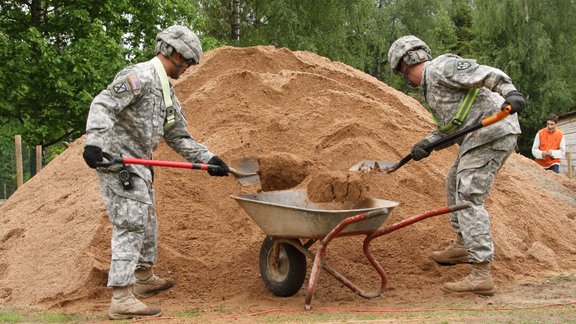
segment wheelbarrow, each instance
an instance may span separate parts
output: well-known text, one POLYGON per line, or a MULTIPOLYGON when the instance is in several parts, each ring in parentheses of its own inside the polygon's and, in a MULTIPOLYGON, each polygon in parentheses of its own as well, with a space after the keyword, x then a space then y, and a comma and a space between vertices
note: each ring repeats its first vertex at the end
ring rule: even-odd
POLYGON ((379 229, 391 212, 399 203, 394 201, 372 198, 366 198, 351 206, 346 206, 346 203, 314 203, 309 200, 305 189, 263 192, 256 194, 231 195, 266 235, 261 245, 259 256, 259 266, 262 278, 267 289, 277 296, 287 297, 296 294, 304 284, 307 268, 307 257, 313 262, 305 298, 305 309, 310 310, 313 297, 316 290, 320 267, 359 295, 366 298, 375 298, 382 295, 387 283, 386 273, 370 251, 370 242, 376 238, 430 217, 445 214, 470 207, 470 204, 461 204, 432 210, 379 229), (373 291, 365 291, 337 271, 323 259, 328 245, 333 238, 354 235, 364 235, 363 252, 380 277, 380 287, 373 291), (315 254, 309 248, 316 242, 320 242, 315 254))

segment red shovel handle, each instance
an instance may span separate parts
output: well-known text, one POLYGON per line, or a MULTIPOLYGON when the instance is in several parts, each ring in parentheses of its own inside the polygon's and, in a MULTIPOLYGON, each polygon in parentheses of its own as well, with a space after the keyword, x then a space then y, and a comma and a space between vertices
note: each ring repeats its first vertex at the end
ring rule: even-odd
POLYGON ((182 168, 200 170, 218 170, 221 168, 220 166, 203 163, 198 163, 178 162, 174 161, 152 160, 143 159, 135 158, 129 158, 115 157, 108 153, 103 153, 104 158, 108 160, 107 162, 102 162, 97 165, 100 167, 108 167, 117 164, 134 164, 152 166, 170 167, 177 168, 182 168))

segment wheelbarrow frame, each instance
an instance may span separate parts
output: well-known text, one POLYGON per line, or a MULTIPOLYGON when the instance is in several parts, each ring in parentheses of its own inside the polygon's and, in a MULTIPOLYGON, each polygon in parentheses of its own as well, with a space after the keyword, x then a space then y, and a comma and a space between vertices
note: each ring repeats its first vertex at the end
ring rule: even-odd
MULTIPOLYGON (((359 295, 366 298, 376 298, 382 295, 388 281, 386 273, 383 268, 372 254, 370 250, 370 244, 374 239, 425 219, 453 212, 471 207, 469 203, 465 203, 428 211, 382 228, 371 226, 358 226, 360 222, 366 222, 382 216, 386 217, 394 206, 390 208, 382 207, 359 213, 345 218, 340 221, 326 235, 302 236, 292 237, 288 235, 271 235, 263 230, 272 243, 271 252, 272 263, 278 264, 281 244, 287 244, 296 249, 313 262, 305 297, 305 310, 310 310, 312 301, 315 293, 321 268, 325 270, 332 276, 359 295), (335 237, 365 235, 363 243, 363 251, 367 259, 377 272, 380 278, 380 285, 378 289, 371 291, 365 291, 331 266, 324 260, 328 245, 335 237), (319 245, 315 254, 310 250, 311 246, 318 241, 319 245), (355 227, 353 231, 348 230, 350 226, 355 227)), ((278 296, 290 296, 294 294, 301 288, 302 283, 292 292, 278 296)), ((252 214, 245 209, 249 216, 254 219, 252 214)), ((261 273, 262 271, 262 249, 261 251, 261 273)), ((264 274, 262 276, 266 283, 264 274)), ((238 201, 238 197, 233 196, 238 201)))

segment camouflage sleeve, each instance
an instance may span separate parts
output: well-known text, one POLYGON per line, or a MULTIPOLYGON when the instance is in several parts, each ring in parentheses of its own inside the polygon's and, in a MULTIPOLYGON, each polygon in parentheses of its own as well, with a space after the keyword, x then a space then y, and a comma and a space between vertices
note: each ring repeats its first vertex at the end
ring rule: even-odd
POLYGON ((174 126, 164 131, 164 139, 170 147, 191 163, 200 162, 206 163, 215 155, 208 150, 205 146, 197 142, 190 134, 186 127, 188 124, 182 113, 180 106, 180 104, 174 96, 172 97, 176 111, 176 120, 174 126))
POLYGON ((143 85, 139 77, 136 73, 126 73, 120 72, 112 83, 95 97, 91 104, 87 120, 86 131, 86 145, 94 145, 102 148, 106 142, 106 133, 113 127, 117 120, 116 115, 129 105, 135 101, 141 93, 143 85))
POLYGON ((485 87, 494 92, 498 93, 504 97, 510 92, 516 89, 512 82, 511 78, 505 73, 499 69, 492 67, 478 64, 473 60, 455 57, 446 60, 443 71, 446 83, 450 86, 457 88, 480 88, 485 87))
MULTIPOLYGON (((430 142, 430 143, 434 143, 442 139, 447 136, 447 135, 440 131, 440 130, 436 130, 431 133, 424 138, 430 142)), ((434 148, 435 151, 441 150, 449 147, 456 143, 455 141, 451 141, 445 144, 441 145, 440 145, 434 148)))

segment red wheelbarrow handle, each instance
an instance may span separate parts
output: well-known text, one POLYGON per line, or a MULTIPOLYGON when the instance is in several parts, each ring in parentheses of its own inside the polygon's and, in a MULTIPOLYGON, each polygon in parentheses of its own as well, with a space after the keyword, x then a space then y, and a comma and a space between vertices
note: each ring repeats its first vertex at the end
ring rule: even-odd
POLYGON ((349 217, 343 220, 327 235, 320 241, 320 245, 315 254, 305 298, 305 310, 310 310, 313 297, 316 290, 320 268, 322 267, 338 280, 355 292, 361 296, 367 298, 374 298, 382 295, 387 283, 387 277, 385 271, 372 254, 369 248, 371 241, 375 238, 407 226, 414 223, 430 217, 449 213, 472 207, 471 203, 463 203, 433 210, 412 217, 386 227, 380 230, 376 230, 368 234, 365 239, 363 245, 364 254, 378 273, 381 279, 381 283, 378 290, 368 292, 363 290, 328 265, 323 259, 328 243, 342 231, 348 225, 384 214, 389 211, 385 208, 349 217))

